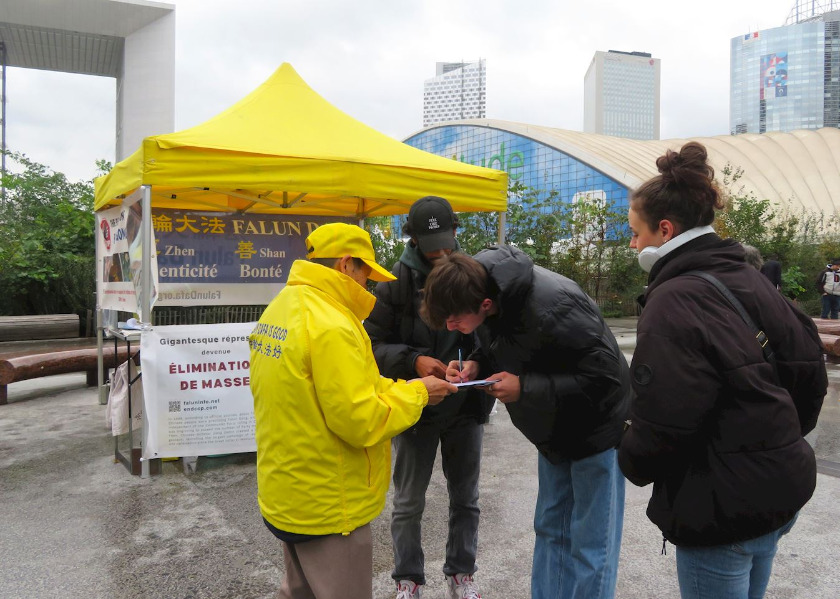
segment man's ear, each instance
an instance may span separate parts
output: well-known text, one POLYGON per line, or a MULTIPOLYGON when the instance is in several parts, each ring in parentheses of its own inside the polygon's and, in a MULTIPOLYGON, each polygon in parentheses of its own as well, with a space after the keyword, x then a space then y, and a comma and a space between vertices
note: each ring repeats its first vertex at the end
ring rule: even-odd
POLYGON ((350 255, 346 255, 341 258, 337 259, 336 266, 336 270, 346 275, 349 267, 349 263, 351 262, 352 258, 350 255))
POLYGON ((495 314, 495 305, 492 299, 486 298, 481 302, 479 311, 485 314, 495 314))

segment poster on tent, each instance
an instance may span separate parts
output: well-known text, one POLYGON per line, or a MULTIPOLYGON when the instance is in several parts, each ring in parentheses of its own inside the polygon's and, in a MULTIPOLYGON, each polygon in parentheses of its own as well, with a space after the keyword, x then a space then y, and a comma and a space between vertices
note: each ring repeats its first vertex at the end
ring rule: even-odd
POLYGON ((306 216, 263 214, 236 214, 154 209, 152 217, 157 250, 159 292, 157 304, 162 306, 219 305, 255 305, 268 304, 284 285, 293 261, 306 257, 305 239, 316 227, 332 222, 355 223, 354 219, 320 216, 306 216))
POLYGON ((256 325, 252 322, 204 325, 157 326, 142 334, 140 354, 146 418, 148 425, 146 441, 143 448, 143 459, 235 453, 256 451, 253 399, 250 391, 249 364, 250 355, 247 337, 256 325))
MULTIPOLYGON (((142 270, 143 248, 141 233, 142 219, 142 206, 139 190, 126 198, 120 206, 96 212, 96 282, 100 308, 136 313, 140 312, 138 303, 142 288, 142 270)), ((153 238, 151 252, 151 265, 152 279, 151 301, 153 306, 157 293, 157 258, 153 238)))

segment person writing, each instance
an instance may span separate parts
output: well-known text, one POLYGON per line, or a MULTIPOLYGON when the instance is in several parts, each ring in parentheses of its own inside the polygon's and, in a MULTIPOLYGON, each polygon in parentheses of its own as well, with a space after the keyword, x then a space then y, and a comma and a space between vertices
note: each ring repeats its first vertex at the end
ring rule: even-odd
POLYGON ((816 457, 803 436, 814 428, 828 387, 821 345, 813 322, 784 299, 766 277, 744 261, 744 249, 734 240, 718 238, 710 224, 723 204, 704 145, 690 141, 678 151, 668 151, 655 162, 660 174, 641 185, 631 196, 628 218, 632 235, 630 247, 637 250, 639 263, 649 274, 631 367, 635 396, 630 423, 619 448, 620 469, 631 482, 640 486, 654 483, 646 514, 675 546, 679 588, 683 599, 759 599, 764 596, 779 538, 791 529, 802 506, 810 499, 816 485, 816 457), (741 316, 724 291, 740 303, 759 333, 741 316), (704 274, 717 278, 720 288, 704 274))
MULTIPOLYGON (((392 575, 397 585, 397 599, 419 598, 426 581, 421 535, 421 524, 426 496, 439 446, 450 502, 448 532, 443 570, 449 599, 476 599, 480 596, 475 580, 479 517, 478 492, 483 426, 495 400, 473 388, 459 392, 440 404, 425 407, 417 425, 394 438, 393 510, 391 524, 395 564, 392 575)), ((377 303, 365 323, 380 370, 386 377, 403 378, 431 375, 444 379, 448 362, 473 351, 473 337, 456 331, 434 331, 419 316, 421 293, 430 270, 441 258, 459 250, 455 235, 458 220, 448 201, 435 195, 416 200, 410 209, 403 231, 410 239, 393 271, 398 280, 379 283, 376 289, 377 303)))
POLYGON ((372 595, 372 543, 369 523, 380 514, 384 506, 390 473, 390 439, 414 424, 427 404, 437 404, 457 387, 433 375, 410 381, 396 381, 382 377, 376 365, 369 340, 361 322, 372 310, 376 298, 366 290, 367 280, 386 281, 394 277, 377 264, 368 232, 354 225, 335 223, 318 227, 306 239, 309 260, 294 261, 286 285, 266 309, 249 338, 251 353, 251 383, 256 423, 258 502, 266 526, 282 542, 286 575, 278 596, 282 599, 369 599, 372 595))
POLYGON ((531 594, 532 599, 609 599, 614 597, 623 521, 624 480, 618 468, 615 449, 623 431, 631 394, 627 362, 593 300, 568 278, 535 265, 523 251, 501 244, 478 253, 475 258, 455 253, 439 260, 427 278, 420 313, 432 327, 476 335, 478 347, 460 366, 457 360, 448 363, 447 378, 452 381, 497 380, 485 388, 487 394, 504 403, 513 423, 537 448, 539 485, 534 524, 536 536, 532 567, 531 594))

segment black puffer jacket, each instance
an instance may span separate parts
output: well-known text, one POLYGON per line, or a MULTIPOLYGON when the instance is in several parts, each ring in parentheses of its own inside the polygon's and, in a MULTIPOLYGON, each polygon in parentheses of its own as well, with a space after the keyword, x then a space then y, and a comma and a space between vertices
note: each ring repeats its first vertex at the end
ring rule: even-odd
POLYGON ((628 366, 613 335, 604 322, 595 303, 570 279, 534 265, 531 259, 517 248, 496 245, 474 256, 487 269, 491 282, 492 294, 500 310, 498 315, 488 317, 476 331, 480 344, 473 358, 481 362, 481 377, 505 370, 520 377, 521 394, 519 401, 505 404, 513 423, 538 449, 546 458, 555 463, 562 459, 580 459, 616 446, 620 439, 629 405, 630 389, 628 366))
POLYGON ((719 545, 755 538, 782 527, 809 500, 816 485, 815 454, 802 436, 814 428, 828 384, 820 343, 813 321, 788 303, 761 273, 744 262, 744 251, 738 243, 709 234, 691 241, 659 260, 651 271, 631 369, 636 396, 631 415, 632 423, 621 443, 618 461, 626 477, 637 485, 655 483, 647 514, 673 544, 689 546, 719 545), (757 325, 765 331, 775 353, 780 384, 752 332, 712 284, 696 276, 679 276, 689 270, 703 270, 719 279, 738 298, 757 325))
MULTIPOLYGON (((415 367, 415 360, 421 355, 435 357, 445 364, 458 359, 459 347, 465 360, 474 348, 473 336, 462 334, 456 331, 432 331, 418 315, 421 300, 420 291, 432 266, 422 256, 417 247, 409 243, 391 272, 398 277, 396 281, 378 283, 375 292, 377 299, 374 309, 364 322, 364 326, 371 340, 375 358, 381 374, 390 378, 414 379, 418 377, 415 367)), ((418 424, 437 424, 459 417, 473 417, 480 423, 486 422, 494 400, 476 389, 465 389, 434 406, 425 407, 418 424)))

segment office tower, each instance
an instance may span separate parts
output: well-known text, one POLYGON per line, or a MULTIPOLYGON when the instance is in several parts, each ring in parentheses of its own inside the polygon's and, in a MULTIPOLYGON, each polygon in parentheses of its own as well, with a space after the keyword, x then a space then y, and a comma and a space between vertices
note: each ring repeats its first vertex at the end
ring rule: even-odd
POLYGON ((486 60, 480 59, 474 62, 436 62, 436 76, 424 82, 423 128, 440 122, 481 118, 485 118, 486 60))
POLYGON ((584 132, 602 134, 641 140, 660 139, 660 59, 653 59, 650 53, 612 51, 595 53, 584 79, 584 132))
POLYGON ((730 134, 759 133, 840 126, 840 3, 833 0, 818 2, 811 0, 797 0, 784 26, 747 33, 731 39, 730 96, 730 134))

